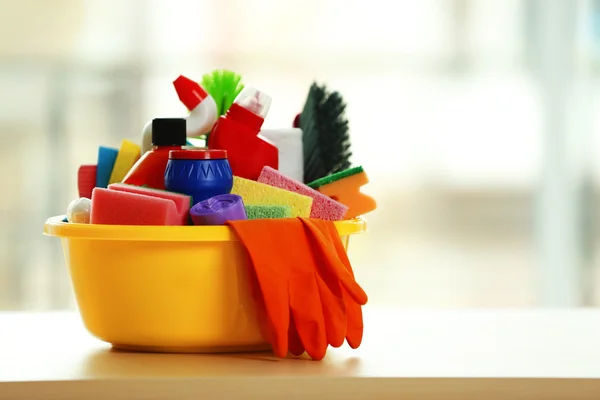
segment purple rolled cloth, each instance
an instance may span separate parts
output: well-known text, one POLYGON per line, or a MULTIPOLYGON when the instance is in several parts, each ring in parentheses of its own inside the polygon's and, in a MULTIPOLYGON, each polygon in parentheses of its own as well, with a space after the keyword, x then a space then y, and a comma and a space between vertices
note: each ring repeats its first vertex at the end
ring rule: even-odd
POLYGON ((246 220, 247 216, 242 198, 238 195, 232 194, 222 194, 202 201, 194 205, 190 210, 190 215, 194 225, 223 225, 230 220, 246 220))

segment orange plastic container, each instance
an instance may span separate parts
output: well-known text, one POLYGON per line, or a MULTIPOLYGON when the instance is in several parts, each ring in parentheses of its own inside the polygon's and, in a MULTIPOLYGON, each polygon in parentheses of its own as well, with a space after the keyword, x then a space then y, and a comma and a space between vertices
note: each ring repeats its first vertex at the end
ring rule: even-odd
MULTIPOLYGON (((69 270, 80 313, 86 327, 90 333, 120 349, 159 352, 212 352, 266 350, 270 347, 261 334, 247 283, 247 256, 232 230, 226 226, 124 226, 63 223, 63 215, 46 220, 44 234, 61 238, 66 264, 69 270)), ((335 222, 339 233, 347 249, 349 236, 366 231, 366 223, 359 219, 335 222)))

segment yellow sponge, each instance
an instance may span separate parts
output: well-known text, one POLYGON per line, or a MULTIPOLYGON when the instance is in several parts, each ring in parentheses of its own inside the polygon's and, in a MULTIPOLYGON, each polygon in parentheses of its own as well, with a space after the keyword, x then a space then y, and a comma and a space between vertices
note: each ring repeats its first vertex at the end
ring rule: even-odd
POLYGON ((124 178, 131 168, 140 157, 140 147, 136 144, 127 140, 123 140, 116 159, 109 181, 109 184, 116 183, 120 183, 124 178))
POLYGON ((313 199, 309 197, 254 181, 234 176, 232 194, 236 194, 242 197, 245 205, 254 205, 289 206, 291 210, 291 217, 309 217, 311 210, 313 199))

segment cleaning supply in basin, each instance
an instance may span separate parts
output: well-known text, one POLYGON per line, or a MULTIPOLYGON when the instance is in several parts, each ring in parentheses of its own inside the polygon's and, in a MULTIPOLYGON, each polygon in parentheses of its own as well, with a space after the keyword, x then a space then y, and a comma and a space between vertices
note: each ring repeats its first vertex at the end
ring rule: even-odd
POLYGON ((121 182, 127 173, 140 157, 140 148, 137 144, 125 139, 122 142, 110 176, 109 183, 114 183, 121 182))
MULTIPOLYGON (((142 131, 142 138, 140 147, 140 151, 141 157, 147 152, 153 150, 154 146, 152 142, 152 132, 153 132, 152 128, 154 118, 146 123, 142 131)), ((185 145, 194 147, 195 145, 186 138, 186 142, 185 145)))
POLYGON ((112 148, 110 147, 100 146, 98 150, 97 170, 96 179, 96 187, 106 188, 108 186, 109 182, 118 154, 118 149, 112 148))
POLYGON ((169 154, 169 158, 164 176, 166 190, 186 194, 192 197, 192 205, 217 195, 226 194, 230 193, 233 183, 233 176, 229 165, 227 152, 222 150, 194 149, 184 149, 180 150, 171 150, 169 154))
POLYGON ((157 118, 152 120, 152 149, 144 154, 133 166, 125 176, 122 181, 123 183, 140 186, 144 185, 151 188, 165 190, 164 180, 164 176, 169 157, 169 151, 179 149, 186 145, 186 120, 182 118, 157 118))
POLYGON ((343 220, 348 210, 347 206, 334 200, 327 196, 293 179, 287 177, 280 172, 270 167, 264 167, 257 182, 266 184, 300 194, 313 198, 313 200, 310 217, 315 218, 329 220, 343 220))
MULTIPOLYGON (((223 115, 228 111, 238 94, 243 90, 244 86, 242 82, 242 77, 234 72, 224 69, 217 69, 207 74, 203 75, 201 82, 201 86, 210 94, 215 101, 217 108, 217 117, 223 115)), ((203 146, 208 144, 210 133, 208 133, 202 136, 205 140, 203 146)))
POLYGON ((285 357, 289 351, 297 355, 306 351, 315 361, 324 358, 328 346, 339 347, 346 340, 354 349, 361 344, 363 328, 361 306, 367 303, 367 295, 356 281, 333 222, 300 218, 287 219, 261 219, 245 221, 229 221, 228 225, 232 227, 250 257, 249 277, 251 292, 257 306, 258 318, 266 338, 271 343, 276 356, 285 357))
POLYGON ((259 134, 261 128, 270 106, 271 98, 267 95, 251 87, 245 87, 235 100, 225 115, 220 117, 214 125, 209 137, 208 148, 227 150, 232 171, 235 176, 253 180, 257 180, 263 167, 267 165, 277 169, 279 164, 279 156, 278 149, 270 142, 259 134))
POLYGON ((97 165, 83 165, 79 167, 78 172, 77 179, 79 196, 91 199, 91 195, 93 190, 96 186, 97 170, 97 165))
MULTIPOLYGON (((367 300, 342 253, 347 249, 349 236, 367 229, 362 219, 332 222, 313 218, 342 219, 344 205, 305 187, 303 129, 262 129, 271 103, 270 97, 253 88, 244 87, 238 75, 210 74, 214 85, 197 84, 182 76, 166 82, 176 106, 175 91, 190 110, 188 118, 156 118, 143 130, 150 133, 148 151, 143 153, 131 142, 123 141, 118 149, 106 148, 113 157, 96 168, 96 184, 101 171, 106 171, 103 186, 92 188, 84 180, 88 167, 78 170, 78 189, 84 194, 92 190, 91 199, 80 198, 67 209, 67 223, 61 222, 63 216, 51 218, 44 227, 45 233, 61 237, 67 263, 75 284, 82 316, 94 335, 122 350, 174 352, 263 351, 273 347, 278 355, 307 353, 315 359, 323 359, 328 346, 340 347, 346 339, 353 348, 362 340, 362 306, 367 300), (213 98, 218 119, 209 130, 198 129, 189 137, 187 128, 209 96, 213 98), (160 125, 168 120, 180 131, 179 138, 162 136, 160 125), (219 101, 211 94, 230 86, 219 101), (225 86, 222 81, 226 76, 232 78, 225 86)), ((196 126, 206 126, 195 119, 196 126)))
POLYGON ((113 190, 102 188, 95 188, 93 192, 92 199, 90 220, 92 224, 127 225, 182 225, 181 221, 182 219, 173 200, 117 190, 113 190))
MULTIPOLYGON (((217 105, 214 98, 201 86, 196 82, 183 76, 179 76, 173 83, 179 98, 189 111, 189 114, 185 117, 186 121, 186 136, 191 139, 199 137, 208 133, 211 129, 218 116, 217 105)), ((148 121, 142 130, 141 151, 142 155, 153 148, 152 142, 153 126, 152 121, 148 121)), ((193 143, 189 142, 187 144, 193 146, 193 143)))
POLYGON ((243 201, 240 196, 231 194, 221 194, 202 201, 194 205, 190 210, 190 215, 194 225, 224 225, 227 221, 234 220, 243 220, 247 219, 243 201))
POLYGON ((376 201, 371 197, 365 194, 361 193, 360 188, 369 182, 368 177, 362 166, 357 166, 328 176, 309 183, 308 186, 317 190, 325 195, 350 207, 345 218, 355 218, 368 212, 375 210, 377 206, 376 201))
POLYGON ((68 206, 66 214, 66 218, 68 222, 75 223, 90 223, 91 199, 84 197, 80 197, 80 198, 73 200, 68 206))
POLYGON ((270 205, 245 205, 247 219, 266 219, 287 218, 292 218, 291 208, 288 206, 278 205, 280 206, 270 205))
POLYGON ((187 137, 196 137, 208 133, 211 129, 217 118, 217 106, 212 96, 198 83, 182 75, 180 75, 173 83, 178 96, 181 101, 191 113, 186 117, 187 123, 187 137))
POLYGON ((187 225, 188 221, 188 214, 191 203, 191 197, 186 195, 172 192, 144 187, 140 187, 128 184, 116 183, 108 186, 108 189, 118 191, 132 193, 146 196, 155 197, 172 201, 175 205, 175 212, 177 216, 177 225, 187 225))
POLYGON ((314 83, 311 87, 303 109, 300 115, 299 123, 303 133, 304 181, 306 183, 346 169, 350 167, 351 147, 348 124, 345 114, 345 103, 338 92, 328 93, 327 88, 314 83))
POLYGON ((309 217, 313 200, 311 197, 306 196, 254 181, 234 176, 231 193, 240 195, 246 205, 282 205, 291 207, 291 217, 309 217))
POLYGON ((300 182, 304 182, 303 177, 304 170, 303 161, 303 153, 302 130, 298 128, 284 128, 280 129, 262 129, 259 134, 277 146, 279 162, 278 170, 285 175, 300 182))
POLYGON ((220 116, 225 114, 244 87, 241 76, 232 71, 221 69, 216 69, 210 73, 203 75, 201 85, 213 98, 215 100, 217 107, 217 114, 220 116))

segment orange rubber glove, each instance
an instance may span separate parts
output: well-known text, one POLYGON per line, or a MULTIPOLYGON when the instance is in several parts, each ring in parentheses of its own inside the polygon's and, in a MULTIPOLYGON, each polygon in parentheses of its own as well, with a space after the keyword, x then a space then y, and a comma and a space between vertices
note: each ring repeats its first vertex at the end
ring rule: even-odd
MULTIPOLYGON (((309 219, 301 218, 307 229, 311 230, 314 236, 319 238, 318 242, 320 246, 330 246, 344 266, 349 275, 346 279, 356 280, 348 257, 346 251, 335 226, 331 221, 327 221, 315 219, 309 219)), ((346 311, 347 323, 345 334, 346 340, 350 347, 354 349, 358 348, 362 342, 363 330, 362 306, 368 301, 365 293, 364 302, 355 302, 355 294, 349 294, 345 286, 342 287, 343 300, 346 311)), ((329 342, 334 347, 340 347, 344 339, 339 345, 329 342)))
MULTIPOLYGON (((340 347, 343 343, 345 333, 348 344, 354 349, 359 347, 361 343, 363 334, 363 325, 361 304, 356 303, 350 296, 344 288, 343 293, 344 302, 340 304, 340 311, 345 310, 347 315, 338 315, 338 326, 326 325, 329 344, 333 347, 340 347), (345 327, 341 322, 347 317, 347 323, 345 327)), ((300 218, 308 230, 309 236, 315 235, 312 239, 316 248, 325 257, 331 257, 331 255, 326 254, 332 247, 337 255, 351 275, 353 276, 353 272, 344 247, 339 237, 334 224, 328 221, 300 218)), ((305 350, 292 317, 290 324, 288 339, 290 352, 295 355, 301 355, 305 350)), ((326 308, 323 313, 330 312, 333 314, 337 311, 335 308, 326 308)), ((334 314, 329 318, 335 318, 334 314)), ((324 320, 328 321, 327 316, 324 320)))
POLYGON ((250 260, 250 282, 265 335, 272 345, 274 353, 280 357, 285 357, 289 351, 297 355, 305 351, 314 359, 323 359, 328 345, 341 346, 345 337, 353 347, 358 346, 362 337, 362 315, 359 306, 366 304, 367 296, 354 279, 350 265, 334 225, 331 221, 318 221, 307 219, 268 219, 245 221, 229 221, 248 253, 250 260), (352 310, 351 314, 347 315, 346 309, 352 310))

